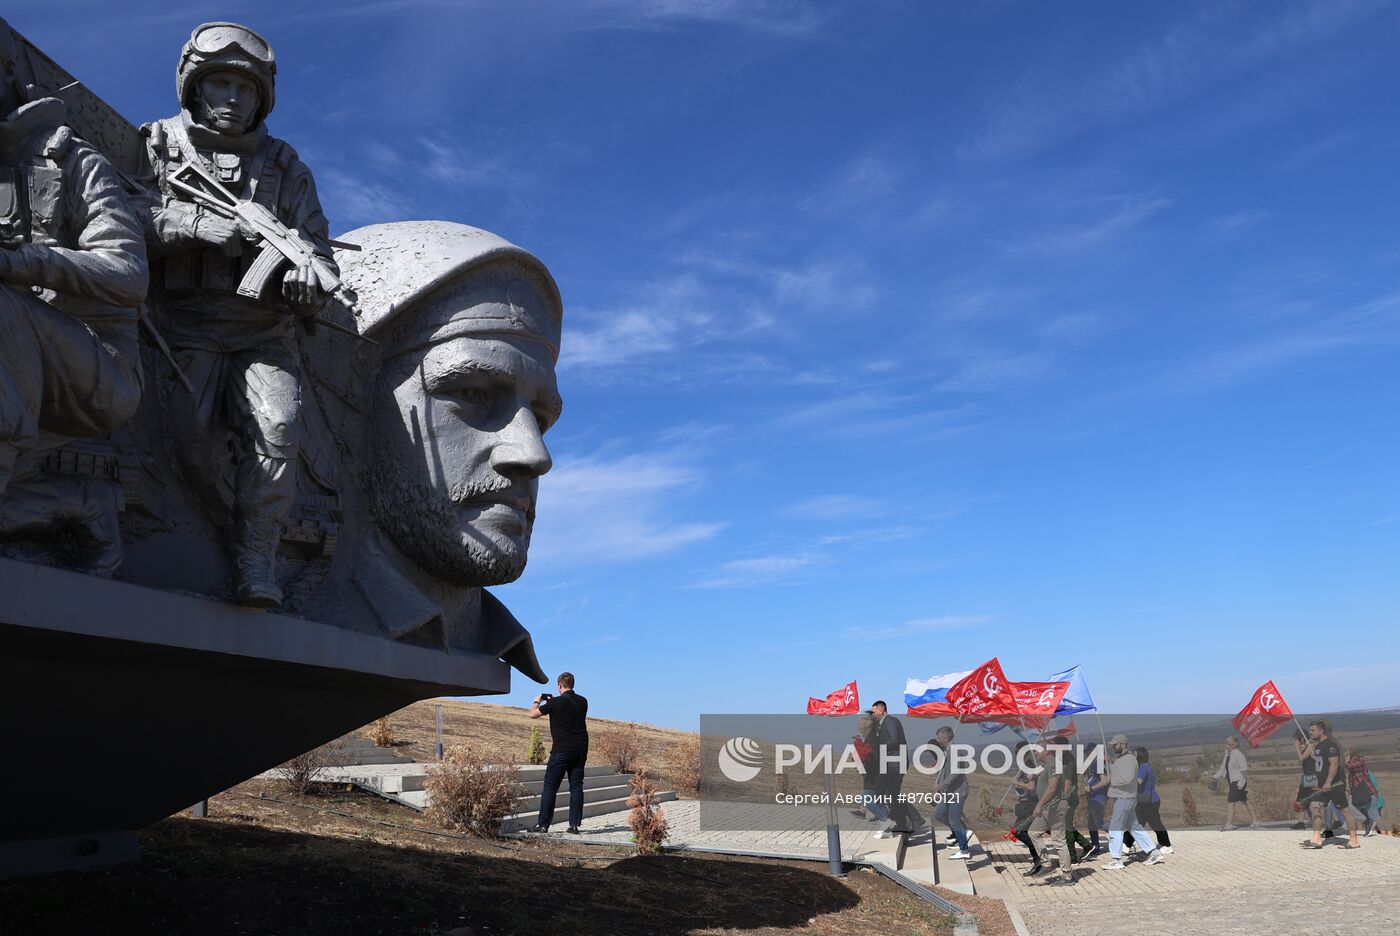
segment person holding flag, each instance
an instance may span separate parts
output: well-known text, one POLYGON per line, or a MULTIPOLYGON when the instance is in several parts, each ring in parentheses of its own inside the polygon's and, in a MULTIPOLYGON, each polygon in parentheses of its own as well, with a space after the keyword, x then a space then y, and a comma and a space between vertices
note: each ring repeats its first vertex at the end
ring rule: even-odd
POLYGON ((1306 848, 1317 849, 1323 848, 1322 837, 1326 804, 1330 802, 1343 816, 1351 840, 1342 847, 1350 849, 1360 848, 1357 823, 1353 814, 1348 808, 1345 775, 1340 744, 1331 735, 1330 727, 1324 720, 1310 722, 1308 728, 1320 773, 1318 789, 1311 798, 1311 811, 1313 819, 1313 834, 1311 840, 1300 843, 1306 848))

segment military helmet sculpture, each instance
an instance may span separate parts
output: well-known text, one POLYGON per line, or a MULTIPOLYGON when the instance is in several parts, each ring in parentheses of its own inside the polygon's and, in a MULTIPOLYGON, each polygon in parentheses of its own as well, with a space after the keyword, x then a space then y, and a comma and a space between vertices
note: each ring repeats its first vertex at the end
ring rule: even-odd
POLYGON ((254 126, 266 118, 275 105, 275 87, 276 65, 275 54, 266 39, 246 26, 225 22, 214 22, 199 25, 183 47, 177 69, 177 95, 182 106, 188 108, 192 104, 199 76, 220 69, 236 70, 248 75, 258 83, 261 91, 261 102, 254 126))

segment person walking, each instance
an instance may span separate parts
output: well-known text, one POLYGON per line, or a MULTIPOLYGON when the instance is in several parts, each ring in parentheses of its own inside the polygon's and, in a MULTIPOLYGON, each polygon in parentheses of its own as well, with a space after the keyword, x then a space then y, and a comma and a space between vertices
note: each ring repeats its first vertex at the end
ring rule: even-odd
POLYGON ((1136 811, 1138 821, 1146 828, 1154 831, 1158 846, 1162 853, 1169 855, 1173 853, 1169 833, 1165 829, 1160 813, 1161 798, 1157 788, 1157 780, 1154 767, 1150 762, 1149 753, 1145 747, 1138 746, 1135 751, 1138 762, 1138 793, 1136 811))
MULTIPOLYGON (((1064 782, 1063 794, 1065 799, 1065 835, 1072 863, 1077 864, 1091 855, 1093 844, 1076 829, 1075 819, 1081 796, 1081 766, 1077 761, 1067 765, 1063 776, 1064 782)), ((1065 747, 1065 757, 1073 756, 1067 741, 1065 747)))
POLYGON ((1379 822, 1379 793, 1375 785, 1373 776, 1368 768, 1366 760, 1359 748, 1353 747, 1347 751, 1346 765, 1348 794, 1358 820, 1363 823, 1363 837, 1369 837, 1379 822))
POLYGON ((876 777, 873 747, 869 739, 876 725, 873 710, 868 710, 859 717, 854 741, 857 754, 862 763, 864 780, 859 805, 851 812, 859 818, 874 821, 888 819, 888 809, 877 810, 878 791, 876 787, 876 777))
POLYGON ((1313 819, 1313 834, 1311 839, 1301 843, 1305 848, 1318 849, 1323 848, 1324 811, 1329 803, 1341 813, 1349 835, 1349 842, 1342 846, 1349 849, 1359 848, 1357 824, 1348 807, 1345 773, 1340 745, 1331 735, 1330 726, 1324 721, 1318 720, 1310 723, 1308 727, 1320 774, 1318 788, 1311 798, 1311 811, 1313 819))
POLYGON ((1036 778, 1036 799, 1029 831, 1033 833, 1043 831, 1049 834, 1048 853, 1055 855, 1059 863, 1058 873, 1047 878, 1045 883, 1074 884, 1072 853, 1067 838, 1065 775, 1073 770, 1062 761, 1064 752, 1051 745, 1039 746, 1037 758, 1041 768, 1036 778))
POLYGON ((1100 839, 1100 835, 1104 828, 1105 815, 1108 798, 1109 780, 1102 757, 1101 744, 1091 743, 1086 750, 1083 765, 1083 780, 1081 785, 1085 798, 1088 829, 1091 843, 1088 857, 1092 857, 1106 850, 1100 839))
POLYGON ((1146 864, 1157 864, 1165 859, 1160 848, 1154 846, 1137 819, 1135 810, 1138 790, 1138 766, 1136 758, 1125 735, 1119 734, 1112 739, 1111 745, 1114 756, 1109 773, 1110 784, 1108 796, 1112 806, 1109 837, 1110 862, 1102 866, 1104 870, 1121 870, 1125 868, 1122 856, 1124 838, 1129 835, 1147 855, 1146 864))
POLYGON ((557 793, 565 774, 569 782, 569 816, 568 833, 579 835, 584 801, 584 777, 589 744, 586 722, 588 700, 574 691, 575 676, 565 671, 557 679, 558 696, 542 695, 536 697, 528 717, 534 719, 549 716, 552 745, 544 776, 538 819, 531 831, 546 834, 553 819, 557 793))
POLYGON ((871 709, 874 725, 867 740, 872 749, 872 765, 875 769, 877 798, 880 802, 872 805, 872 812, 883 821, 881 829, 876 834, 876 838, 892 838, 903 817, 903 811, 893 812, 893 806, 900 805, 899 796, 903 781, 907 743, 902 723, 888 712, 887 704, 882 700, 874 703, 871 709))
POLYGON ((970 857, 968 841, 968 831, 963 819, 963 810, 970 792, 966 773, 954 771, 952 767, 950 749, 955 734, 951 726, 940 727, 935 736, 935 742, 945 754, 936 781, 933 821, 945 823, 952 830, 957 846, 956 850, 947 857, 951 860, 964 860, 970 857))
MULTIPOLYGON (((1032 868, 1025 872, 1025 876, 1032 877, 1044 872, 1044 864, 1029 832, 1029 828, 1038 798, 1036 792, 1037 781, 1036 775, 1024 770, 1019 770, 1013 784, 1017 797, 1015 805, 1015 819, 1012 829, 1017 840, 1028 849, 1032 862, 1032 868)), ((1016 746, 1017 763, 1020 763, 1020 755, 1029 742, 1023 741, 1016 746)))
POLYGON ((1236 805, 1242 803, 1249 814, 1252 828, 1258 828, 1259 823, 1257 817, 1248 801, 1248 764, 1244 754, 1239 748, 1238 741, 1233 735, 1225 739, 1225 753, 1220 766, 1214 775, 1215 780, 1225 779, 1227 783, 1227 815, 1220 831, 1230 831, 1235 828, 1234 819, 1236 805))

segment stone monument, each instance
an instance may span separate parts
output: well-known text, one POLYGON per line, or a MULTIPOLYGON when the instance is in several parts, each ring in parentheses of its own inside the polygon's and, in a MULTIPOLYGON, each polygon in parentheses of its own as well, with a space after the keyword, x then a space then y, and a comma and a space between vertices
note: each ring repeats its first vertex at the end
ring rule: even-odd
POLYGON ((525 565, 540 478, 552 464, 542 437, 563 408, 554 377, 562 322, 561 297, 547 269, 529 253, 483 230, 443 220, 370 225, 332 239, 309 168, 265 126, 276 99, 276 54, 262 35, 235 23, 199 25, 176 61, 179 114, 136 128, 0 20, 0 576, 0 693, 41 779, 15 764, 0 784, 13 803, 40 784, 53 808, 18 811, 0 829, 0 876, 134 860, 139 828, 420 698, 508 692, 511 668, 544 683, 531 636, 487 588, 517 579, 525 565))

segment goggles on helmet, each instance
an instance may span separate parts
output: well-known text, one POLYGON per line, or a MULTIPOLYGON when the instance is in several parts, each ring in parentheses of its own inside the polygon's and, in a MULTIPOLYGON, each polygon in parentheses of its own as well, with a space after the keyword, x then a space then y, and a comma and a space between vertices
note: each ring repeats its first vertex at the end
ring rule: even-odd
POLYGON ((190 48, 204 56, 215 56, 236 49, 270 68, 276 67, 274 52, 263 38, 246 27, 237 24, 220 22, 204 24, 196 28, 190 37, 190 48))

